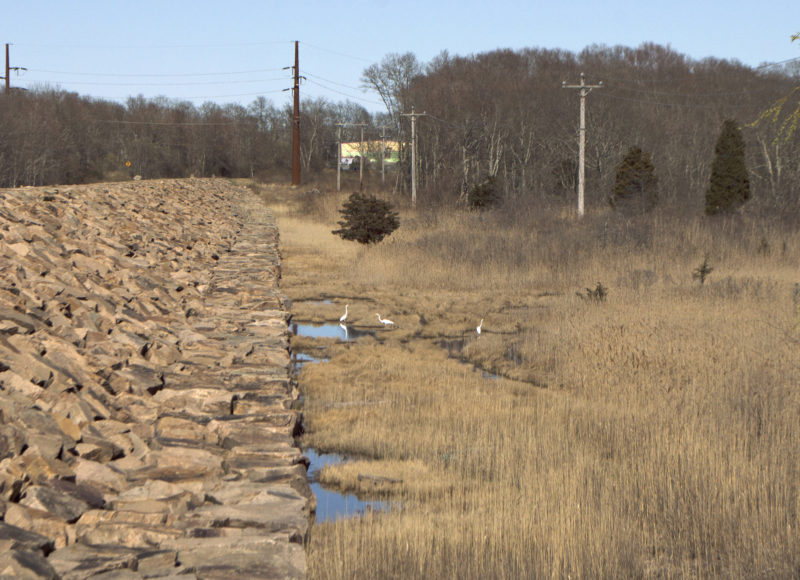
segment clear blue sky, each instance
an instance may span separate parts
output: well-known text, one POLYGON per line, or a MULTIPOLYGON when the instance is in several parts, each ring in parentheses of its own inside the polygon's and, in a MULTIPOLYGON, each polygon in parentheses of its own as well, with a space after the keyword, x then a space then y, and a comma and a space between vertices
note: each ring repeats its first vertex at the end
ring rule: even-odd
POLYGON ((261 94, 278 106, 290 102, 291 72, 282 68, 293 64, 295 39, 300 41, 300 73, 308 78, 301 86, 302 97, 324 97, 332 101, 352 100, 372 111, 383 110, 377 95, 361 90, 362 70, 391 53, 413 52, 423 64, 445 49, 452 55, 468 55, 497 49, 534 47, 577 52, 592 44, 635 46, 647 41, 665 45, 696 60, 708 57, 734 59, 751 66, 800 57, 800 42, 790 42, 791 35, 800 31, 800 9, 797 0, 774 0, 763 4, 749 0, 674 0, 665 3, 635 0, 510 0, 412 1, 194 0, 105 0, 0 0, 0 44, 11 43, 11 66, 26 67, 29 71, 11 74, 11 86, 30 87, 44 83, 81 94, 123 102, 129 95, 160 96, 191 101, 200 106, 204 101, 249 103, 261 94))

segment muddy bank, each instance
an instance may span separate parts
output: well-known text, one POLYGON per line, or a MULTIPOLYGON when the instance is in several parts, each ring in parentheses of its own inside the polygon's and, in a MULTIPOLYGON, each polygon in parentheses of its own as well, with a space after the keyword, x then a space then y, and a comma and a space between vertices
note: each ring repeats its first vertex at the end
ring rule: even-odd
POLYGON ((270 211, 248 190, 222 180, 195 179, 0 190, 0 549, 0 571, 26 578, 152 577, 219 578, 299 578, 305 576, 304 542, 313 500, 306 478, 305 460, 293 442, 299 419, 291 404, 296 397, 289 374, 287 314, 278 286, 281 271, 277 229, 270 211))

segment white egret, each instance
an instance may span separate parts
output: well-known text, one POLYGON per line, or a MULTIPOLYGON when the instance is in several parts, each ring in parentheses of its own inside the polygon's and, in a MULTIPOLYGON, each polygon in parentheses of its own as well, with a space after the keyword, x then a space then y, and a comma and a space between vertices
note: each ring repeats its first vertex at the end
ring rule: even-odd
POLYGON ((344 323, 348 315, 348 306, 350 305, 346 305, 345 312, 339 319, 340 321, 340 323, 344 323))
POLYGON ((476 329, 477 335, 479 335, 480 336, 482 331, 482 327, 484 319, 481 319, 480 323, 477 327, 476 329))
POLYGON ((376 313, 377 316, 380 323, 384 325, 384 327, 394 326, 394 322, 388 319, 385 319, 381 318, 381 315, 376 313))

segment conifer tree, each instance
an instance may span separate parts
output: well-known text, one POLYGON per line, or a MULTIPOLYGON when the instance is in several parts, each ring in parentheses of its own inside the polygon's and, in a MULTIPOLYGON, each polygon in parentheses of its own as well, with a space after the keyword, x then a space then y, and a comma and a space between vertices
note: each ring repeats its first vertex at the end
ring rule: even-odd
POLYGON ((727 119, 724 123, 715 147, 715 156, 712 163, 710 183, 705 195, 705 211, 707 215, 712 215, 738 208, 750 198, 750 188, 749 177, 745 159, 745 146, 739 125, 735 120, 727 119))
POLYGON ((642 213, 650 210, 658 203, 658 180, 650 156, 642 151, 639 147, 634 146, 630 148, 628 152, 617 167, 614 186, 609 202, 614 207, 628 213, 642 213))
POLYGON ((355 192, 349 196, 348 200, 339 211, 343 219, 337 222, 341 228, 331 232, 346 240, 358 241, 363 244, 378 243, 399 227, 398 215, 389 203, 370 195, 366 195, 355 192))
POLYGON ((473 186, 468 193, 468 205, 471 209, 480 210, 494 207, 500 203, 500 195, 497 189, 496 180, 496 176, 488 176, 485 180, 473 186))

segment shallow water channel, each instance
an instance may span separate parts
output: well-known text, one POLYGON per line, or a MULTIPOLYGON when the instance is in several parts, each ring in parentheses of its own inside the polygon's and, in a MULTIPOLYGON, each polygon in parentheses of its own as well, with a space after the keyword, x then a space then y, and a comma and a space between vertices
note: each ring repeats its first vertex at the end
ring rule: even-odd
POLYGON ((370 510, 384 511, 389 509, 389 504, 381 501, 364 501, 351 494, 344 494, 324 488, 316 479, 317 473, 326 465, 342 463, 346 461, 344 457, 334 454, 319 454, 313 449, 304 449, 304 454, 310 461, 307 473, 312 490, 317 500, 316 515, 316 521, 319 523, 363 514, 370 510))
MULTIPOLYGON (((302 451, 310 462, 307 472, 309 483, 317 501, 316 518, 317 523, 360 515, 370 510, 382 511, 390 508, 387 502, 359 500, 354 494, 345 494, 324 488, 316 479, 320 470, 327 465, 344 463, 346 459, 338 454, 319 454, 314 448, 308 448, 302 451)), ((354 340, 361 336, 375 333, 358 331, 337 323, 325 324, 292 324, 291 328, 294 335, 321 338, 337 338, 343 341, 354 340)), ((328 359, 315 357, 304 353, 293 353, 292 362, 295 372, 299 372, 304 364, 326 363, 328 359)))
POLYGON ((292 323, 291 327, 292 333, 298 336, 304 336, 314 338, 334 338, 343 341, 349 341, 356 340, 363 336, 375 336, 375 330, 361 330, 347 325, 336 323, 311 324, 309 323, 292 323))

